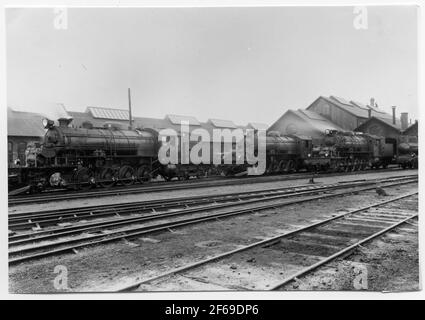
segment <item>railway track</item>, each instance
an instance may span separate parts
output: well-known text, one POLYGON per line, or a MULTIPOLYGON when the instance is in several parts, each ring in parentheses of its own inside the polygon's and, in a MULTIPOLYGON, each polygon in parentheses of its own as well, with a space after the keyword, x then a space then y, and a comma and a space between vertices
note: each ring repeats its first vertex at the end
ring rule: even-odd
MULTIPOLYGON (((303 192, 326 190, 345 188, 346 181, 341 183, 327 184, 320 184, 316 185, 310 184, 284 188, 272 188, 255 191, 236 192, 217 195, 204 195, 198 196, 135 202, 105 205, 89 206, 66 209, 15 213, 9 214, 8 222, 9 230, 15 231, 33 228, 39 230, 44 227, 84 220, 84 221, 108 217, 120 217, 124 215, 156 213, 181 208, 187 208, 190 206, 195 206, 213 204, 236 201, 241 201, 258 198, 281 195, 297 192, 301 194, 303 192)), ((357 184, 362 185, 371 184, 375 184, 379 181, 375 179, 367 179, 348 182, 353 186, 357 184)), ((409 176, 390 178, 386 180, 380 180, 385 182, 400 181, 416 177, 416 175, 409 175, 409 176)))
POLYGON ((174 290, 185 291, 214 290, 277 290, 321 267, 337 258, 344 257, 355 249, 369 241, 380 236, 393 229, 418 217, 418 192, 413 192, 396 197, 341 214, 333 217, 284 234, 247 245, 164 273, 126 285, 118 289, 119 292, 138 291, 170 291, 174 290))
MULTIPOLYGON (((145 209, 150 210, 150 213, 136 216, 104 221, 98 221, 90 223, 79 223, 74 225, 31 232, 13 234, 9 235, 9 264, 14 264, 25 261, 75 251, 84 247, 138 236, 207 221, 276 208, 292 204, 339 196, 374 189, 378 184, 384 187, 418 182, 417 174, 411 177, 405 177, 318 186, 308 186, 300 187, 296 190, 274 190, 207 197, 196 197, 181 199, 174 203, 172 199, 168 204, 161 200, 154 204, 149 204, 145 209), (175 209, 176 205, 188 206, 190 202, 196 206, 183 209, 175 209), (335 192, 339 189, 347 189, 340 192, 335 192), (168 210, 162 212, 156 209, 168 210), (210 211, 220 211, 215 213, 210 211)), ((140 203, 132 207, 123 207, 124 212, 128 213, 139 208, 140 203)), ((78 212, 70 212, 74 215, 78 218, 78 212)), ((84 208, 80 208, 87 214, 84 208)), ((21 218, 20 214, 15 215, 21 218)))
MULTIPOLYGON (((311 177, 313 173, 299 173, 295 174, 278 175, 266 176, 245 177, 235 178, 226 178, 222 177, 208 178, 197 180, 166 182, 157 182, 146 185, 128 187, 118 187, 111 189, 95 189, 88 191, 65 191, 61 190, 48 192, 42 194, 38 194, 21 196, 9 196, 8 202, 8 206, 37 203, 42 203, 52 201, 59 201, 75 199, 82 199, 92 197, 100 197, 120 195, 125 195, 141 193, 148 193, 175 190, 181 190, 193 188, 200 188, 235 185, 258 183, 286 180, 306 179, 311 177)), ((330 176, 353 175, 366 174, 371 172, 370 170, 363 171, 332 173, 318 173, 317 175, 326 177, 330 176)), ((390 168, 386 169, 374 170, 373 172, 390 172, 400 170, 400 168, 390 168)))

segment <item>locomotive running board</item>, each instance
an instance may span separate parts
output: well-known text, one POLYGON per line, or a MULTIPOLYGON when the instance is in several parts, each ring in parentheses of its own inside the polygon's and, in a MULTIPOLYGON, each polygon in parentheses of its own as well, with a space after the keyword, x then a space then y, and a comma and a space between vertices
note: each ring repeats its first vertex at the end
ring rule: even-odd
POLYGON ((245 171, 241 172, 233 175, 236 177, 244 176, 247 175, 247 171, 245 171))
POLYGON ((19 195, 19 194, 27 192, 30 188, 30 186, 26 186, 24 187, 23 187, 13 190, 8 193, 8 196, 12 196, 19 195))

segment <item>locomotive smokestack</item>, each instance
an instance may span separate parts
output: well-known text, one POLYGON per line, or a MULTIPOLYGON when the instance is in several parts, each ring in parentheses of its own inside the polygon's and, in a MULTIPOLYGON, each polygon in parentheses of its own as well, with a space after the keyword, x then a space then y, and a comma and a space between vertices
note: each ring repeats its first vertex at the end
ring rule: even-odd
POLYGON ((128 88, 128 94, 129 110, 129 129, 132 130, 133 128, 132 112, 131 107, 131 97, 130 88, 128 88))
POLYGON ((396 125, 396 106, 392 106, 392 111, 393 125, 396 125))

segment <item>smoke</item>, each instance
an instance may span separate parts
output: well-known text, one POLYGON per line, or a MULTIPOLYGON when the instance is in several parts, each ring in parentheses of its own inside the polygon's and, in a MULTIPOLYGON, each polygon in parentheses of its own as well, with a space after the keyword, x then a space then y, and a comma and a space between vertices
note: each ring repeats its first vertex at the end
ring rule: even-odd
POLYGON ((54 120, 56 124, 59 121, 57 120, 63 118, 66 119, 72 119, 72 116, 69 115, 65 108, 64 104, 60 103, 45 103, 47 104, 43 104, 43 115, 50 120, 54 120))

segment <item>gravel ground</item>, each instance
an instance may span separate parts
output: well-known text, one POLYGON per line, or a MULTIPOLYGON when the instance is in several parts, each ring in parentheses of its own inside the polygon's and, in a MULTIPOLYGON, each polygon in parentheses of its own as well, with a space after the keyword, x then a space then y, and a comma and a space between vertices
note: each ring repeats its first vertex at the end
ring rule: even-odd
MULTIPOLYGON (((307 179, 291 180, 286 181, 283 175, 281 180, 261 183, 247 184, 204 188, 168 191, 149 193, 145 193, 125 195, 120 195, 96 198, 79 199, 60 201, 54 201, 46 203, 10 206, 9 213, 16 213, 30 211, 52 210, 55 209, 81 207, 95 205, 101 205, 150 200, 172 198, 189 196, 219 194, 233 192, 257 190, 272 188, 297 186, 306 184, 308 181, 307 179)), ((385 177, 396 177, 414 174, 418 174, 417 170, 399 170, 392 172, 380 172, 364 173, 353 175, 330 177, 315 177, 316 183, 336 183, 342 181, 351 181, 361 179, 373 179, 385 177)))
POLYGON ((280 290, 337 290, 341 291, 356 290, 379 291, 383 292, 416 291, 420 289, 419 284, 418 228, 417 221, 410 224, 406 223, 381 237, 374 240, 357 249, 351 254, 343 259, 339 259, 320 268, 316 271, 285 286, 280 290))
MULTIPOLYGON (((73 254, 47 258, 18 265, 11 267, 9 271, 9 290, 16 293, 59 292, 53 285, 61 273, 55 273, 57 266, 64 266, 67 270, 67 289, 60 288, 59 291, 105 291, 114 290, 137 279, 145 279, 174 268, 219 254, 262 239, 272 237, 332 216, 339 213, 375 202, 379 199, 384 199, 373 190, 365 193, 332 199, 327 199, 244 215, 217 221, 199 224, 156 234, 152 234, 148 237, 114 243, 97 247, 88 248, 73 254)), ((400 194, 417 190, 417 184, 412 184, 387 189, 388 193, 393 196, 400 194)), ((382 177, 382 174, 373 174, 374 177, 382 177)), ((340 177, 344 181, 348 181, 347 177, 340 177)), ((356 180, 355 176, 351 176, 352 180, 356 180)), ((300 180, 300 185, 306 182, 300 180)), ((336 178, 331 178, 334 183, 336 178)), ((195 191, 206 191, 202 189, 195 191)), ((294 181, 289 182, 294 185, 294 181)), ((402 175, 406 174, 405 170, 402 175)))

